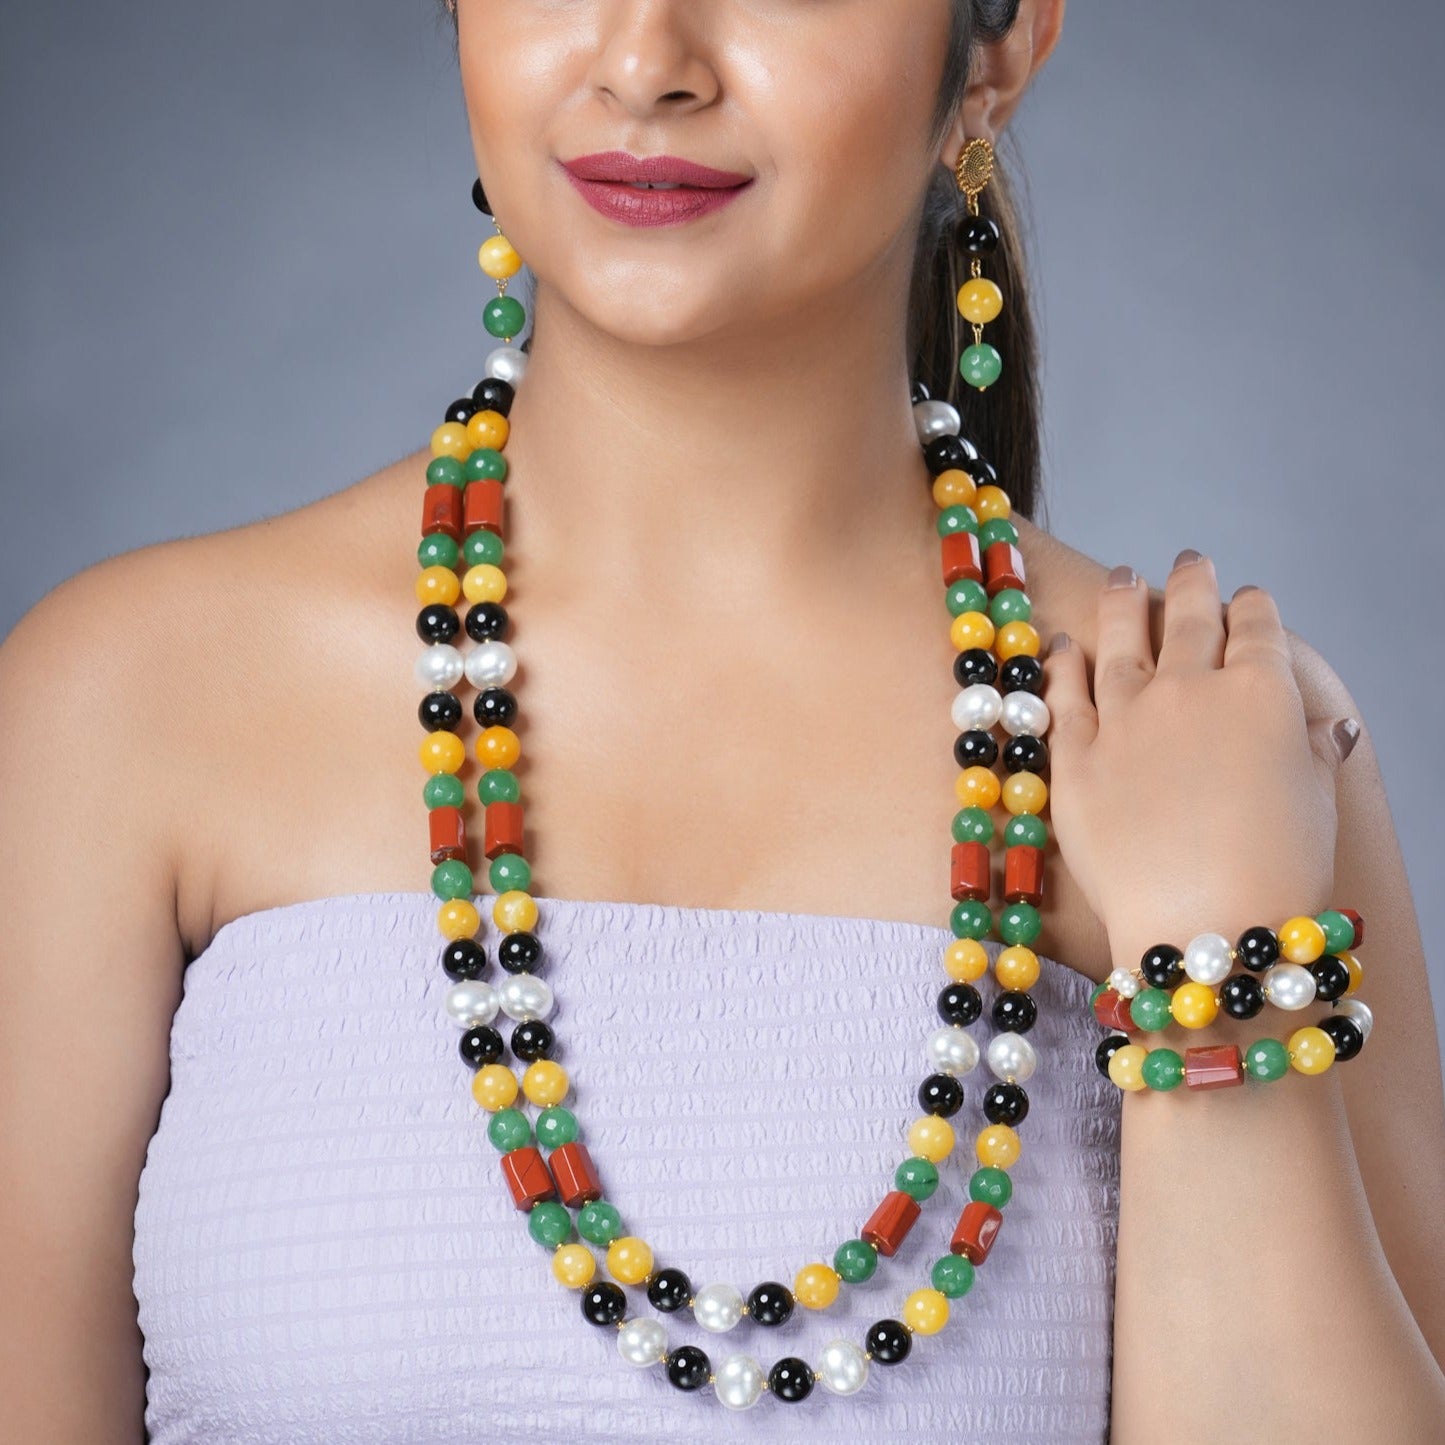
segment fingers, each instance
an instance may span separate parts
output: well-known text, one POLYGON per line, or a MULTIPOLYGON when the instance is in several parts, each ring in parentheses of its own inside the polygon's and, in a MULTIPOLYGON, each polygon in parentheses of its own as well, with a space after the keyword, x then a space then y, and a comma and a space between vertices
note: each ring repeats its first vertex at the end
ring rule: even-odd
POLYGON ((1224 665, 1229 666, 1247 662, 1282 668, 1293 675, 1287 638, 1276 603, 1269 592, 1253 586, 1236 590, 1227 607, 1227 637, 1224 650, 1224 665))
POLYGON ((1087 746, 1097 734, 1098 719, 1090 694, 1083 649, 1071 641, 1067 633, 1059 632, 1050 638, 1044 660, 1045 678, 1044 700, 1049 710, 1048 730, 1050 755, 1056 761, 1066 759, 1073 748, 1087 746))
POLYGON ((1093 696, 1101 726, 1109 716, 1135 696, 1152 678, 1155 668, 1149 629, 1148 586, 1126 564, 1114 568, 1100 591, 1098 605, 1098 636, 1094 663, 1093 696))
POLYGON ((1166 582, 1163 633, 1157 663, 1158 674, 1217 670, 1224 663, 1226 634, 1215 569, 1210 559, 1187 549, 1179 554, 1166 582))

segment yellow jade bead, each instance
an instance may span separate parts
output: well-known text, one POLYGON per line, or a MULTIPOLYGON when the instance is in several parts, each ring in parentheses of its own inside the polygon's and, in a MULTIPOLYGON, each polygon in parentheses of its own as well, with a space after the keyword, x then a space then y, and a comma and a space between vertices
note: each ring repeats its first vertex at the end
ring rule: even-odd
POLYGON ((818 1310, 828 1308, 837 1298, 841 1282, 839 1274, 825 1263, 812 1263, 801 1268, 795 1278, 794 1293, 796 1300, 808 1308, 818 1310))
POLYGON ((467 569, 461 581, 462 591, 470 603, 489 602, 501 602, 507 592, 507 575, 495 564, 479 563, 467 569))
POLYGON ((1041 640, 1038 632, 1031 622, 1019 618, 1006 623, 999 629, 995 643, 995 651, 1001 661, 1017 655, 1038 656, 1041 640))
POLYGON ((950 625, 950 637, 955 648, 960 652, 974 648, 988 648, 992 646, 996 633, 996 626, 988 614, 976 611, 966 611, 955 616, 950 625))
POLYGON ((473 1077, 472 1090, 476 1102, 484 1109, 494 1112, 510 1107, 516 1099, 518 1091, 517 1079, 510 1068, 501 1064, 489 1064, 479 1069, 473 1077))
POLYGON ((1172 992, 1170 1006, 1173 1019, 1184 1028, 1195 1029, 1206 1027, 1216 1019, 1219 1009, 1218 999, 1208 985, 1195 981, 1191 981, 1180 985, 1172 992))
POLYGON ((1315 918, 1301 915, 1291 918, 1279 928, 1277 935, 1281 955, 1289 961, 1298 964, 1307 964, 1315 961, 1324 955, 1327 941, 1325 931, 1315 918))
POLYGON ((934 1163, 940 1163, 952 1152, 955 1142, 955 1133, 948 1120, 937 1116, 926 1115, 915 1120, 910 1126, 907 1133, 907 1143, 913 1153, 934 1163))
POLYGON ((422 568, 415 581, 415 594, 418 602, 424 605, 437 605, 450 606, 456 602, 461 591, 461 581, 453 569, 439 565, 422 568))
POLYGON ((1349 982, 1345 991, 1346 995, 1353 994, 1363 981, 1364 973, 1362 965, 1354 953, 1343 950, 1337 955, 1346 966, 1349 976, 1349 982))
POLYGON ((1012 517, 1012 507, 1007 494, 1001 487, 990 483, 979 487, 974 505, 974 509, 981 522, 1001 518, 1006 519, 1012 517))
POLYGON ((516 762, 520 754, 520 740, 513 730, 505 726, 495 725, 483 730, 476 739, 475 750, 478 761, 490 769, 510 769, 516 762))
POLYGON ((902 1322, 915 1333, 926 1336, 936 1334, 947 1325, 949 1317, 949 1303, 947 1297, 938 1290, 926 1287, 915 1290, 906 1297, 902 1313, 902 1322))
POLYGON ((945 948, 943 961, 945 970, 954 981, 973 983, 984 977, 988 969, 988 954, 981 941, 972 937, 952 940, 945 948))
POLYGON ((433 457, 448 456, 460 461, 465 461, 473 448, 468 439, 465 426, 459 423, 448 422, 440 425, 432 433, 430 445, 433 457))
POLYGON ((596 1271, 596 1259, 585 1245, 572 1243, 560 1246, 553 1255, 553 1273, 558 1282, 568 1288, 579 1289, 591 1283, 596 1271))
POLYGON ((502 413, 489 409, 485 409, 474 414, 466 424, 468 437, 474 449, 487 448, 503 450, 509 437, 510 422, 502 413))
POLYGON ((504 933, 531 931, 537 922, 538 910, 535 901, 531 895, 521 890, 508 890, 496 896, 492 911, 493 922, 504 933))
POLYGON ((1008 775, 1001 786, 1001 800, 1006 811, 1015 816, 1026 814, 1038 815, 1042 813, 1048 799, 1048 788, 1043 779, 1034 773, 1022 770, 1008 775))
POLYGON ((1040 977, 1041 967, 1037 954, 1025 945, 1013 945, 1000 950, 994 965, 994 974, 1001 987, 1006 990, 1025 991, 1033 987, 1040 977))
POLYGON ((975 765, 961 771, 955 783, 956 796, 962 806, 978 807, 986 811, 996 805, 1001 793, 1001 781, 992 768, 981 765, 975 765))
POLYGON ((537 1060, 528 1066, 523 1075, 521 1083, 522 1091, 530 1102, 540 1107, 548 1107, 561 1104, 569 1092, 569 1077, 561 1065, 549 1060, 537 1060))
POLYGON ((611 1241, 607 1251, 607 1267, 614 1279, 623 1284, 636 1285, 646 1279, 653 1269, 653 1253, 649 1245, 640 1238, 633 1236, 623 1236, 611 1241))
POLYGON ((457 773, 465 760, 465 746, 459 735, 446 730, 439 730, 425 735, 419 746, 419 757, 422 765, 429 774, 437 775, 457 773))
POLYGON ((1334 1039, 1321 1028, 1311 1025, 1299 1029, 1290 1035, 1287 1042, 1291 1066, 1300 1073, 1307 1075, 1321 1074, 1331 1067, 1337 1057, 1334 1039))
POLYGON ((960 469, 947 469, 939 474, 934 480, 932 491, 935 504, 941 509, 954 505, 971 506, 977 491, 977 483, 968 473, 960 469))
POLYGON ((1148 1051, 1144 1046, 1137 1044, 1128 1044, 1117 1049, 1110 1059, 1108 1066, 1109 1077, 1119 1088, 1130 1091, 1139 1091, 1148 1087, 1142 1073, 1142 1067, 1148 1051))
POLYGON ((480 913, 473 903, 465 899, 452 899, 444 902, 438 912, 438 928, 441 935, 450 940, 475 937, 481 926, 480 913))
POLYGON ((1020 1137, 1012 1127, 1004 1124, 996 1124, 988 1127, 976 1137, 976 1155, 981 1165, 1007 1169, 1017 1161, 1021 1148, 1020 1137))
POLYGON ((1003 295, 1000 287, 993 280, 983 277, 974 277, 964 283, 957 293, 957 304, 960 314, 969 322, 975 324, 985 324, 997 318, 1003 308, 1003 295))
POLYGON ((520 255, 506 237, 499 234, 486 239, 479 247, 478 259, 481 270, 490 278, 496 280, 506 280, 517 274, 522 265, 520 255))

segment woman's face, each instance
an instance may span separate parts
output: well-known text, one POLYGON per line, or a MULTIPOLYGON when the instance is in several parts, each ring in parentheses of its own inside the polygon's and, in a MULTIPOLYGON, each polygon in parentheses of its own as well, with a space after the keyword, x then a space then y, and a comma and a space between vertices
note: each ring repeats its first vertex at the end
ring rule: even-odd
POLYGON ((859 305, 860 288, 887 288, 889 307, 904 307, 920 202, 935 167, 950 163, 963 131, 930 150, 928 132, 949 34, 951 0, 458 0, 459 56, 478 170, 500 227, 538 278, 602 330, 640 343, 675 342, 715 333, 750 334, 812 304, 859 305), (579 193, 560 162, 605 151, 678 156, 752 178, 732 202, 690 221, 642 227, 601 214, 579 193))

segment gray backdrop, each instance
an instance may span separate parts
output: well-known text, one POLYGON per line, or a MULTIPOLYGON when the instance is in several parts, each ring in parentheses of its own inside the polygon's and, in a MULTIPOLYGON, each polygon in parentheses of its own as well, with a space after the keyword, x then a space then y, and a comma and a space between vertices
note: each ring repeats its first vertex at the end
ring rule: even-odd
MULTIPOLYGON (((1249 580, 1275 593, 1286 621, 1328 656, 1360 703, 1375 736, 1427 943, 1445 936, 1445 890, 1439 889, 1442 752, 1415 724, 1441 701, 1441 342, 1445 321, 1437 227, 1445 222, 1445 109, 1437 71, 1445 49, 1445 9, 1425 1, 1217 0, 1205 7, 1074 0, 1060 44, 1015 122, 1025 153, 1044 344, 1050 529, 1106 563, 1130 560, 1157 586, 1181 545, 1215 556, 1225 594, 1249 580)), ((473 380, 483 348, 470 158, 454 64, 434 0, 249 0, 243 5, 14 2, 0 6, 0 265, 0 633, 53 584, 102 556, 152 541, 253 520, 347 485, 423 443, 439 403, 473 380)), ((1444 962, 1431 959, 1437 1022, 1445 1022, 1444 962)))

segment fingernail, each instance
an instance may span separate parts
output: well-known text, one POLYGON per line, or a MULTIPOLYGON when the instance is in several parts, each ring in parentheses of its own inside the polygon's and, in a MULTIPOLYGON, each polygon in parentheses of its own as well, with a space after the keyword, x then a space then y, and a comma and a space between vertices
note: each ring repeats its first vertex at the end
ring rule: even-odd
POLYGON ((1189 547, 1180 551, 1174 560, 1171 570, 1196 561, 1202 560, 1202 553, 1189 547))
POLYGON ((1232 596, 1236 597, 1243 593, 1261 589, 1255 584, 1243 584, 1235 590, 1232 596))
POLYGON ((1107 584, 1108 588, 1132 587, 1136 584, 1137 575, 1134 569, 1126 564, 1122 564, 1113 568, 1108 575, 1107 584))
POLYGON ((1047 657, 1067 649, 1070 644, 1070 637, 1066 632, 1060 631, 1053 634, 1049 639, 1045 655, 1047 657))
POLYGON ((1339 720, 1332 729, 1332 734, 1339 752, 1341 761, 1347 758, 1357 742, 1361 730, 1359 722, 1352 717, 1339 720))

